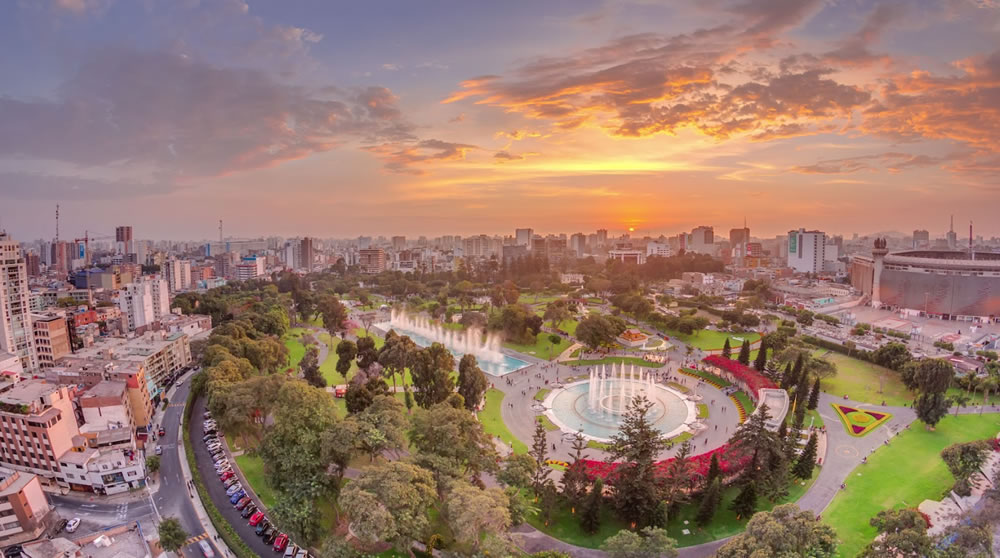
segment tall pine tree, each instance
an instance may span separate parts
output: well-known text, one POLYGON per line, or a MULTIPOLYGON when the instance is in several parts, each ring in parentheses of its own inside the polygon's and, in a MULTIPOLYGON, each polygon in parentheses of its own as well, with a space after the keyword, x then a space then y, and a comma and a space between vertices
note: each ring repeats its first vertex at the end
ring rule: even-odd
POLYGON ((573 454, 573 459, 568 468, 563 474, 561 481, 562 489, 562 494, 574 509, 580 506, 583 498, 586 494, 586 490, 587 478, 583 462, 588 457, 582 454, 587 442, 579 432, 574 439, 572 446, 573 454))
POLYGON ((741 490, 731 504, 730 509, 737 514, 738 519, 751 516, 756 511, 757 497, 756 488, 754 482, 749 482, 744 484, 741 490))
POLYGON ((613 436, 611 445, 608 451, 611 461, 620 461, 612 486, 616 508, 623 519, 639 528, 649 525, 659 502, 663 499, 660 493, 655 464, 656 458, 666 447, 667 443, 661 431, 653 426, 649 414, 653 404, 643 396, 638 396, 630 402, 617 433, 613 436))
POLYGON ((761 343, 757 356, 754 362, 754 368, 760 372, 764 372, 766 367, 767 359, 767 346, 763 343, 761 343))
POLYGON ((750 343, 745 340, 741 346, 737 361, 745 366, 749 366, 750 362, 750 343))
POLYGON ((722 351, 722 356, 727 359, 732 359, 732 351, 730 341, 728 337, 725 340, 724 345, 722 351))
POLYGON ((597 477, 594 481, 586 500, 580 517, 581 528, 587 533, 592 534, 596 533, 600 527, 600 511, 603 498, 603 481, 597 477))
POLYGON ((715 478, 709 485, 702 495, 702 499, 695 517, 696 524, 703 527, 712 521, 721 500, 722 491, 721 484, 721 479, 715 478))
POLYGON ((810 410, 814 410, 817 408, 818 404, 820 389, 820 378, 817 376, 814 381, 808 400, 807 407, 810 410))
POLYGON ((792 471, 793 475, 798 478, 804 480, 811 478, 816 461, 818 440, 815 432, 813 432, 810 437, 804 449, 800 455, 792 471))
POLYGON ((536 460, 536 467, 532 475, 532 485, 536 499, 542 494, 545 483, 549 482, 548 477, 551 472, 551 470, 545 462, 547 458, 548 443, 546 437, 546 430, 541 422, 536 422, 536 427, 533 436, 532 448, 528 454, 536 460))
POLYGON ((722 472, 718 457, 718 453, 713 453, 705 479, 705 489, 716 479, 721 477, 722 472))
POLYGON ((784 372, 780 379, 779 386, 780 387, 787 390, 791 387, 792 383, 792 362, 787 362, 784 372))

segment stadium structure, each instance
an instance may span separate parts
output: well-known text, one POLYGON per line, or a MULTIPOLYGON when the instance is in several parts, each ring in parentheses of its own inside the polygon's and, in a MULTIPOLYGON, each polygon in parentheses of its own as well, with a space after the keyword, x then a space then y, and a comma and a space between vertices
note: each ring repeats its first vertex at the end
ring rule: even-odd
POLYGON ((876 239, 871 256, 860 255, 852 257, 850 274, 851 284, 870 300, 872 307, 914 311, 933 317, 952 320, 971 321, 1000 320, 1000 253, 946 250, 909 250, 889 253, 884 239, 876 239))

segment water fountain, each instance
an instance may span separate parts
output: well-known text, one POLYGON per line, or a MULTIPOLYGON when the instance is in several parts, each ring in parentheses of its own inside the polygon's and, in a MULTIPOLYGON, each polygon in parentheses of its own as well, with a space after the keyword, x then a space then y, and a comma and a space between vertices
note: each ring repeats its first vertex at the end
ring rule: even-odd
POLYGON ((623 363, 591 367, 587 379, 555 389, 547 395, 543 403, 544 412, 551 421, 566 432, 579 433, 589 439, 606 442, 617 433, 624 415, 632 401, 640 395, 653 404, 646 415, 653 426, 669 437, 689 430, 691 425, 696 422, 697 412, 696 404, 684 395, 655 381, 653 372, 634 365, 627 366, 623 363))
POLYGON ((501 352, 501 339, 499 335, 472 328, 461 330, 446 329, 439 323, 421 315, 410 315, 405 312, 393 310, 390 315, 390 322, 378 326, 385 331, 392 329, 402 335, 408 335, 419 346, 428 346, 433 343, 440 343, 457 356, 468 354, 475 356, 481 368, 489 374, 500 376, 527 366, 526 362, 506 355, 501 352))

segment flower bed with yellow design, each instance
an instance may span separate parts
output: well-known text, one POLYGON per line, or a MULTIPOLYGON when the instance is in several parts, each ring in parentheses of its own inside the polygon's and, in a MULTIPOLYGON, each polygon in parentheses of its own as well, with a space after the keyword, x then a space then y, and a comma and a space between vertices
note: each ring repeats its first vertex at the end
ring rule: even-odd
POLYGON ((891 414, 882 412, 859 409, 852 407, 833 403, 832 406, 836 410, 848 433, 853 436, 858 437, 863 437, 891 418, 891 414))

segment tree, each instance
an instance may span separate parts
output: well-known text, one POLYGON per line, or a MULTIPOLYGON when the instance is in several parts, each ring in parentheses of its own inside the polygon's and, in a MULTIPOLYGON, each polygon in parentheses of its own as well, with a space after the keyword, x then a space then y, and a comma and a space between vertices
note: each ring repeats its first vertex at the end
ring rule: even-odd
POLYGON ((532 487, 537 498, 541 493, 543 486, 548 480, 551 469, 546 465, 548 446, 544 425, 540 422, 536 420, 532 444, 529 454, 535 461, 536 465, 532 477, 532 487))
POLYGON ((341 505, 344 511, 351 519, 351 531, 362 541, 370 546, 381 541, 391 542, 397 550, 409 552, 412 541, 422 538, 429 526, 427 510, 436 500, 433 477, 429 471, 413 464, 396 461, 368 469, 345 487, 341 505))
POLYGON ((986 461, 990 447, 990 442, 985 440, 980 440, 971 442, 954 444, 944 449, 940 454, 956 481, 953 490, 961 496, 968 496, 971 492, 971 488, 968 482, 971 476, 979 472, 986 461))
POLYGON ((750 459, 744 470, 743 478, 749 480, 761 480, 771 471, 773 461, 784 457, 783 444, 778 438, 776 434, 767 428, 766 423, 770 420, 769 409, 766 404, 762 404, 757 412, 751 414, 744 423, 740 424, 729 442, 735 452, 741 455, 749 455, 750 459))
POLYGON ((323 485, 317 478, 308 480, 298 480, 288 483, 285 489, 278 494, 276 502, 269 511, 271 517, 275 524, 298 540, 313 540, 319 532, 319 515, 316 508, 316 501, 324 493, 323 485))
POLYGON ((660 452, 665 449, 667 443, 662 432, 654 427, 648 417, 653 404, 641 395, 631 401, 623 418, 618 433, 613 436, 611 445, 608 451, 611 460, 620 462, 612 486, 616 507, 624 519, 639 526, 647 526, 661 498, 654 463, 660 452))
POLYGON ((368 407, 346 420, 355 422, 355 445, 370 456, 370 461, 374 461, 375 457, 386 451, 398 451, 404 449, 406 445, 406 431, 409 426, 402 404, 394 397, 390 395, 377 395, 368 407))
POLYGON ((954 366, 945 359, 923 359, 919 361, 910 361, 901 369, 901 379, 908 388, 923 393, 942 393, 946 392, 954 377, 954 366))
POLYGON ((727 336, 724 343, 722 350, 722 356, 727 359, 732 359, 732 351, 729 337, 727 336))
POLYGON ((547 306, 543 315, 543 319, 550 322, 550 326, 554 329, 559 329, 559 326, 571 316, 566 300, 560 300, 551 301, 547 306))
POLYGON ((574 438, 571 448, 573 451, 573 459, 566 471, 563 473, 561 481, 562 487, 562 493, 564 497, 574 509, 582 504, 582 500, 586 493, 587 478, 586 471, 583 461, 588 458, 583 452, 587 445, 587 441, 578 433, 574 438))
POLYGON ((745 340, 741 346, 739 354, 737 360, 745 366, 749 366, 750 362, 750 343, 745 340))
POLYGON ((183 547, 189 535, 183 528, 177 518, 173 517, 164 517, 158 526, 159 543, 160 547, 169 552, 176 552, 183 547))
POLYGON ((336 351, 338 355, 338 360, 336 364, 336 370, 347 380, 348 374, 357 355, 357 347, 354 342, 344 339, 337 344, 336 351))
POLYGON ((577 327, 576 334, 576 338, 582 343, 592 350, 602 346, 609 345, 615 342, 616 337, 622 333, 626 328, 624 322, 619 318, 597 314, 591 314, 581 320, 577 327))
POLYGON ((669 537, 664 529, 651 527, 647 527, 638 533, 625 529, 621 530, 615 535, 606 539, 600 548, 612 558, 674 558, 678 556, 675 540, 669 537))
POLYGON ((689 459, 693 451, 692 445, 689 440, 685 440, 681 445, 673 460, 668 464, 662 490, 662 497, 667 505, 667 511, 671 514, 676 513, 678 507, 689 500, 689 490, 692 485, 693 467, 689 459))
POLYGON ((479 405, 488 387, 489 383, 481 369, 478 366, 475 356, 471 354, 465 354, 461 359, 459 364, 458 385, 458 393, 463 396, 465 407, 470 411, 474 411, 479 408, 479 405))
POLYGON ((813 512, 802 511, 794 504, 785 504, 775 507, 771 512, 759 512, 750 519, 744 532, 733 537, 715 553, 716 558, 735 558, 785 556, 807 556, 811 558, 831 558, 837 554, 836 542, 838 538, 832 528, 820 522, 813 512))
POLYGON ((951 403, 955 408, 955 416, 957 417, 959 413, 959 409, 964 407, 970 402, 972 398, 967 394, 963 392, 959 392, 951 397, 951 403))
POLYGON ((708 485, 702 496, 702 499, 695 517, 695 521, 699 526, 703 527, 711 523, 721 500, 722 490, 721 479, 716 476, 708 485))
POLYGON ((501 469, 497 476, 497 480, 505 485, 517 488, 527 488, 532 485, 532 481, 537 465, 535 459, 529 455, 512 453, 505 458, 501 469))
POLYGON ((456 407, 447 402, 433 405, 430 409, 420 409, 412 416, 409 437, 412 447, 415 451, 414 461, 433 472, 441 496, 445 494, 449 481, 458 478, 477 478, 483 471, 494 471, 497 467, 497 454, 491 438, 484 431, 481 423, 461 405, 456 407))
POLYGON ((813 432, 801 454, 800 454, 792 471, 793 475, 799 479, 806 480, 812 477, 817 455, 817 434, 813 432))
POLYGON ((807 404, 807 409, 811 410, 815 410, 818 405, 819 396, 820 392, 820 378, 817 376, 814 381, 809 396, 807 404))
POLYGON ((914 402, 913 406, 918 419, 925 423, 927 429, 932 430, 941 419, 947 414, 950 404, 950 400, 945 397, 944 393, 934 392, 928 393, 920 393, 914 402))
POLYGON ((758 354, 754 362, 753 366, 756 370, 760 372, 764 372, 766 367, 767 361, 767 346, 762 342, 759 347, 758 354))
POLYGON ((345 396, 345 405, 349 414, 356 414, 362 412, 374 402, 375 398, 381 395, 390 395, 388 386, 382 378, 377 376, 368 378, 363 374, 359 374, 352 379, 348 386, 345 396))
POLYGON ((547 339, 549 342, 549 354, 551 358, 551 354, 552 348, 558 345, 562 342, 562 337, 557 334, 553 333, 548 335, 547 339))
POLYGON ((881 510, 877 516, 870 520, 870 524, 877 529, 881 536, 871 543, 859 554, 859 558, 921 558, 927 556, 934 556, 934 542, 926 533, 928 526, 922 515, 913 509, 881 510))
POLYGON ((756 510, 757 500, 757 494, 755 481, 751 480, 748 482, 744 482, 740 491, 730 505, 730 509, 737 515, 737 519, 749 516, 756 510))
POLYGON ((357 359, 359 368, 368 372, 374 364, 378 362, 378 352, 376 348, 376 344, 374 338, 367 336, 359 338, 356 344, 357 348, 357 359))
POLYGON ((470 548, 474 554, 479 551, 480 543, 485 536, 497 536, 504 532, 512 523, 508 507, 508 498, 499 487, 481 489, 467 482, 457 480, 452 485, 446 501, 446 516, 448 524, 458 543, 466 548, 470 548))
POLYGON ((910 361, 912 357, 907 348, 903 343, 893 342, 882 346, 875 350, 872 354, 872 361, 877 364, 893 370, 900 371, 906 363, 910 361))
POLYGON ((299 366, 304 380, 315 387, 322 388, 326 388, 326 381, 319 369, 318 354, 318 348, 311 345, 307 349, 305 354, 299 364, 299 366))
POLYGON ((160 457, 155 455, 146 458, 146 467, 148 472, 154 474, 159 470, 161 463, 160 457))
POLYGON ((322 460, 322 434, 332 428, 337 422, 337 413, 333 399, 323 390, 298 381, 285 381, 277 391, 265 395, 273 400, 270 415, 272 420, 258 449, 259 454, 263 460, 269 483, 279 492, 295 484, 305 484, 317 479, 326 480, 327 462, 322 460))
POLYGON ((710 484, 717 478, 721 478, 722 475, 721 468, 717 452, 712 454, 709 466, 705 478, 705 488, 707 489, 710 484))
POLYGON ((415 353, 411 367, 412 382, 415 389, 415 399, 417 404, 425 409, 442 402, 453 392, 454 386, 450 373, 454 368, 455 363, 453 355, 440 343, 434 343, 429 347, 423 348, 415 353))
POLYGON ((405 370, 411 363, 419 347, 407 336, 401 336, 390 330, 385 339, 383 346, 379 351, 378 360, 383 369, 383 374, 391 377, 393 384, 393 390, 395 393, 396 383, 396 376, 399 375, 404 378, 405 370))
POLYGON ((604 485, 602 480, 598 477, 594 481, 583 507, 580 517, 581 528, 588 534, 594 534, 600 529, 600 514, 601 504, 603 500, 603 491, 604 485))
POLYGON ((327 294, 320 297, 316 305, 317 310, 322 316, 324 325, 331 337, 335 337, 339 332, 343 330, 344 324, 348 316, 348 311, 336 296, 331 294, 327 294))

